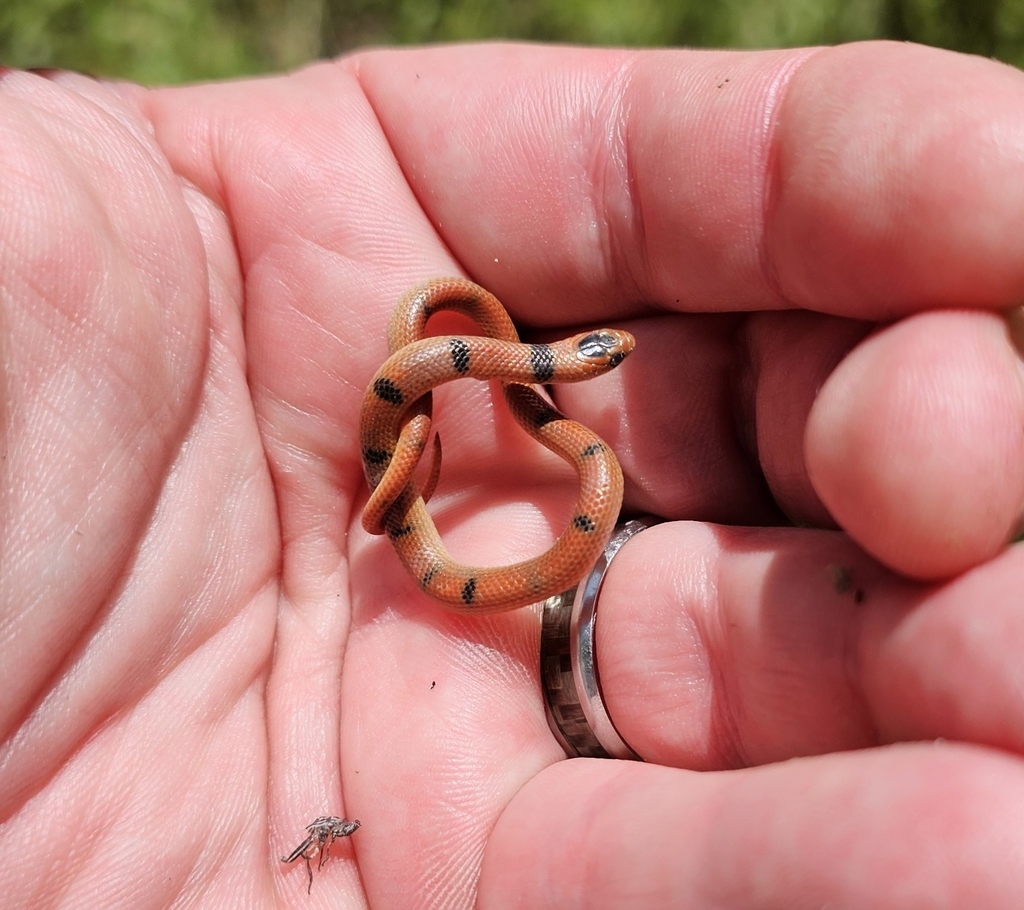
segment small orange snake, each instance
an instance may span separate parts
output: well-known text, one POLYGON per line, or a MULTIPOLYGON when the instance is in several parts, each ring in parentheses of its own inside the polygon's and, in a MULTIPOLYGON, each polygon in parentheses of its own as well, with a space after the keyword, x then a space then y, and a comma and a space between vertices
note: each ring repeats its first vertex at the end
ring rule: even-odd
POLYGON ((509 610, 532 604, 572 587, 593 567, 615 527, 623 495, 623 475, 613 452, 595 433, 555 411, 528 383, 575 382, 601 375, 616 366, 634 348, 634 338, 624 330, 600 329, 551 344, 523 344, 502 304, 486 290, 463 278, 442 278, 417 285, 401 297, 388 326, 389 357, 375 375, 364 395, 360 426, 362 461, 371 495, 361 520, 368 533, 387 534, 406 569, 428 596, 455 610, 484 613, 509 610), (431 388, 458 378, 500 379, 506 402, 516 420, 530 435, 573 466, 580 477, 579 499, 569 525, 548 551, 538 557, 504 567, 478 568, 457 564, 446 551, 425 505, 435 487, 440 468, 440 447, 436 437, 431 471, 422 491, 411 477, 428 441, 431 421, 431 388), (464 313, 479 325, 486 336, 444 336, 423 338, 428 317, 444 309, 464 313))

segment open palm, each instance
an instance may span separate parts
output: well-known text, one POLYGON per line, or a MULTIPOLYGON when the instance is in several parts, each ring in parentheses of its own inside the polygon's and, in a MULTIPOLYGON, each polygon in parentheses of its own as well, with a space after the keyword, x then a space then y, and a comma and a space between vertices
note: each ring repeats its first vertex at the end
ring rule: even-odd
MULTIPOLYGON (((1006 548, 1024 504, 1024 375, 999 310, 1024 293, 1024 75, 993 63, 909 47, 870 45, 762 54, 636 53, 502 46, 369 53, 276 79, 151 92, 65 74, 6 73, 0 93, 3 235, 0 251, 0 477, 0 893, 4 907, 308 906, 437 907, 1017 907, 1024 877, 1017 850, 1024 797, 1023 552, 1006 548), (483 617, 449 614, 420 595, 385 542, 360 530, 363 483, 356 430, 363 388, 385 355, 384 325, 400 292, 424 277, 460 273, 482 282, 535 337, 557 337, 580 325, 621 324, 637 335, 637 352, 615 374, 555 393, 560 406, 613 444, 626 471, 626 508, 673 520, 636 537, 617 559, 601 601, 599 655, 605 694, 619 730, 648 763, 560 759, 538 691, 538 619, 530 609, 483 617), (281 865, 316 815, 361 819, 308 889, 304 864, 281 865)), ((543 549, 562 528, 574 495, 573 476, 520 432, 488 385, 461 383, 435 396, 446 461, 432 510, 455 556, 481 565, 512 561, 543 549)))

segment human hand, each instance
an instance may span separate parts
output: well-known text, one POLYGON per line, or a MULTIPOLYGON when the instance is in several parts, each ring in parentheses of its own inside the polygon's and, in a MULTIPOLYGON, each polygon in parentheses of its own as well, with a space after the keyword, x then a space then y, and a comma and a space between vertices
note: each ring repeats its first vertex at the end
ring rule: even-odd
MULTIPOLYGON (((0 750, 0 890, 7 906, 122 905, 565 906, 787 907, 1016 907, 1021 884, 1015 859, 1022 748, 1017 605, 1024 565, 1019 547, 1001 551, 1024 502, 1021 368, 996 311, 1019 301, 1024 273, 1018 238, 1024 76, 992 62, 891 44, 765 54, 595 51, 489 46, 365 54, 278 79, 154 92, 80 79, 7 74, 3 88, 5 171, 2 601, 3 746, 0 750), (617 557, 601 599, 598 653, 606 699, 619 730, 648 764, 559 759, 538 695, 536 615, 453 616, 421 598, 384 541, 359 530, 364 487, 355 432, 363 386, 384 357, 383 327, 398 295, 417 279, 463 271, 498 294, 521 326, 558 335, 570 326, 618 321, 637 335, 638 352, 612 375, 556 393, 559 405, 614 445, 627 476, 626 507, 680 520, 641 533, 617 557), (305 868, 280 864, 315 815, 361 818, 307 893, 305 868), (938 578, 981 563, 952 582, 928 586, 904 576, 938 578), (948 306, 883 328, 877 322, 948 306)), ((489 565, 537 552, 558 532, 573 496, 572 479, 520 434, 489 387, 457 387, 435 395, 446 463, 432 509, 455 555, 489 565)))

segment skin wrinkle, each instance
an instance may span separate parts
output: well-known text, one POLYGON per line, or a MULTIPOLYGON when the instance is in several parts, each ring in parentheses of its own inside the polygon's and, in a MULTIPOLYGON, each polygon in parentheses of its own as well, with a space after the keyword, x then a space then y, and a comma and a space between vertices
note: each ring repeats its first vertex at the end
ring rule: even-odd
MULTIPOLYGON (((743 701, 736 698, 728 680, 737 679, 728 658, 732 651, 728 645, 730 638, 730 611, 722 602, 722 592, 728 590, 727 580, 721 576, 727 562, 719 553, 713 567, 711 594, 700 601, 705 616, 717 621, 713 634, 705 633, 704 639, 709 656, 709 666, 711 670, 712 709, 708 731, 709 745, 708 753, 719 758, 723 768, 744 768, 749 762, 743 742, 744 723, 737 706, 743 701)), ((702 564, 707 565, 707 559, 702 559, 702 564)))
POLYGON ((728 646, 729 636, 728 621, 730 612, 721 602, 723 580, 720 573, 726 565, 717 550, 708 551, 706 545, 701 547, 699 562, 690 557, 685 560, 688 572, 674 572, 670 580, 675 603, 697 607, 696 613, 685 607, 681 611, 682 615, 695 617, 692 626, 705 656, 705 665, 708 671, 707 728, 708 743, 705 754, 720 762, 720 767, 742 767, 745 763, 741 733, 742 725, 729 684, 728 646), (700 573, 692 573, 696 563, 700 565, 700 573))
POLYGON ((750 338, 746 330, 749 320, 747 316, 739 320, 731 335, 734 358, 732 369, 728 370, 722 381, 725 387, 723 398, 728 403, 731 416, 729 423, 736 452, 746 467, 748 475, 762 489, 765 502, 777 509, 775 498, 761 465, 761 455, 757 442, 756 376, 747 381, 751 377, 753 361, 750 348, 750 338))
POLYGON ((625 297, 638 297, 641 288, 650 286, 650 269, 646 254, 643 196, 639 193, 630 141, 630 126, 634 116, 629 100, 633 87, 633 72, 638 58, 628 56, 606 81, 594 107, 607 128, 598 138, 588 171, 594 191, 591 195, 592 210, 603 215, 594 219, 601 227, 599 244, 604 261, 603 270, 610 285, 621 289, 625 297), (642 269, 643 277, 637 281, 636 268, 642 269))
POLYGON ((443 245, 448 249, 452 249, 451 239, 445 235, 443 223, 430 218, 428 208, 420 197, 417 188, 419 181, 410 179, 410 173, 407 169, 407 164, 395 153, 395 144, 386 126, 387 122, 382 116, 375 103, 374 93, 368 91, 363 80, 362 65, 365 56, 360 54, 343 60, 341 64, 351 74, 359 88, 361 96, 376 122, 380 133, 389 149, 394 166, 401 174, 405 184, 424 217, 443 245))
POLYGON ((769 225, 773 223, 779 196, 779 185, 784 176, 780 172, 777 152, 778 126, 790 88, 807 64, 819 53, 824 53, 828 50, 823 48, 816 51, 809 51, 802 56, 791 61, 788 66, 781 68, 765 95, 762 120, 763 130, 761 141, 762 156, 761 213, 760 236, 757 246, 762 279, 773 294, 781 301, 787 300, 779 279, 778 264, 770 251, 767 241, 769 225))
MULTIPOLYGON (((732 744, 728 749, 721 747, 726 743, 735 744, 738 735, 735 723, 728 723, 731 716, 727 697, 724 711, 717 695, 724 692, 725 681, 720 660, 712 652, 712 637, 708 632, 707 623, 709 612, 694 613, 687 609, 677 609, 676 604, 711 604, 717 601, 718 586, 708 568, 707 559, 700 559, 696 566, 691 561, 689 573, 674 573, 667 579, 674 596, 665 600, 665 609, 677 612, 677 636, 688 644, 684 664, 688 669, 683 698, 693 711, 695 693, 700 701, 701 727, 711 731, 711 747, 708 751, 725 764, 735 765, 741 758, 732 744), (723 725, 730 734, 721 740, 715 733, 723 725), (719 719, 727 723, 719 725, 719 719)), ((667 717, 678 709, 674 706, 664 709, 667 717)), ((666 666, 665 673, 671 673, 671 668, 666 666)))

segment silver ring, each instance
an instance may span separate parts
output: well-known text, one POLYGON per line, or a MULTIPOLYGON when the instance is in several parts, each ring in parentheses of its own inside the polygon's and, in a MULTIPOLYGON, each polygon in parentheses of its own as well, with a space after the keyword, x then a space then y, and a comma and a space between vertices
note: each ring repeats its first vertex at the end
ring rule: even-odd
POLYGON ((595 566, 581 584, 545 601, 542 612, 541 651, 541 677, 549 726, 569 756, 581 756, 641 760, 616 730, 603 700, 595 657, 594 636, 597 603, 604 577, 615 555, 630 538, 660 521, 654 518, 639 518, 624 523, 616 529, 595 566))

